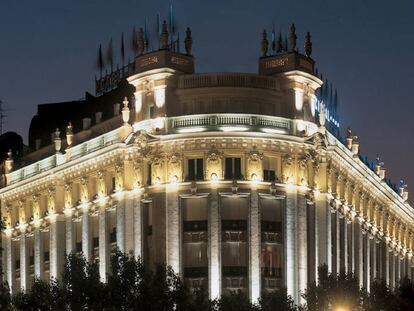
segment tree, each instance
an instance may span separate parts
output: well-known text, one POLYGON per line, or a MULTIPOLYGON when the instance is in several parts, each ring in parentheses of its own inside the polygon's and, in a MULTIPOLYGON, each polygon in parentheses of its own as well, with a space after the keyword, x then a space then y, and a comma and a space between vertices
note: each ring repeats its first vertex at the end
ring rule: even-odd
POLYGON ((282 288, 273 292, 264 292, 260 301, 260 306, 262 311, 271 311, 275 310, 284 311, 292 311, 297 310, 292 297, 287 294, 286 288, 282 288))
POLYGON ((340 274, 328 273, 328 269, 327 265, 321 265, 318 270, 318 285, 314 282, 308 285, 308 287, 303 296, 306 301, 306 309, 313 311, 320 311, 338 308, 346 306, 349 310, 359 310, 362 304, 362 295, 357 278, 351 273, 340 272, 340 274))
POLYGON ((236 292, 231 292, 227 294, 222 295, 221 299, 218 303, 218 307, 220 311, 259 311, 260 307, 256 305, 251 304, 247 296, 244 292, 240 291, 236 292))

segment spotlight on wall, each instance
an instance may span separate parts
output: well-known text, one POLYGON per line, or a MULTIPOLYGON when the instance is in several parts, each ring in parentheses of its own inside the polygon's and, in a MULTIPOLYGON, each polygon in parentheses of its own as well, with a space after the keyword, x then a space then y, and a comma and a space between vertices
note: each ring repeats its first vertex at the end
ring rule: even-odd
POLYGON ((251 182, 253 185, 257 185, 260 181, 256 173, 253 173, 251 176, 251 182))
POLYGON ((173 175, 171 178, 171 184, 176 185, 178 183, 178 179, 177 175, 173 175))
POLYGON ((212 173, 210 177, 210 181, 213 183, 217 183, 218 181, 218 175, 216 173, 212 173))

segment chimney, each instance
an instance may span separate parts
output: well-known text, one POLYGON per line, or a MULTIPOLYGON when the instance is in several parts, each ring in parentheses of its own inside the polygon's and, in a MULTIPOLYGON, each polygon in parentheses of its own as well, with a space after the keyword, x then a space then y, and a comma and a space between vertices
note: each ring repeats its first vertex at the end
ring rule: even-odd
POLYGON ((91 124, 91 118, 86 118, 88 117, 82 119, 83 125, 83 130, 86 130, 90 128, 91 124))
POLYGON ((120 113, 120 105, 119 103, 115 103, 113 107, 114 109, 114 116, 118 116, 120 113))
POLYGON ((98 124, 101 122, 102 116, 102 112, 96 112, 95 115, 95 123, 98 124))

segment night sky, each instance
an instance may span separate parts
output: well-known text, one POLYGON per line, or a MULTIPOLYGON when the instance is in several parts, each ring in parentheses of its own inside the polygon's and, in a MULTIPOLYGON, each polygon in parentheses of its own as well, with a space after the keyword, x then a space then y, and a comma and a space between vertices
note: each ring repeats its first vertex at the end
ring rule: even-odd
MULTIPOLYGON (((414 132, 414 102, 412 94, 414 87, 414 0, 387 1, 383 0, 335 0, 287 0, 283 1, 247 0, 174 0, 174 14, 183 39, 186 26, 192 27, 197 72, 237 71, 257 72, 261 33, 264 27, 271 31, 273 22, 277 30, 287 34, 291 23, 295 22, 301 50, 306 31, 312 32, 314 52, 313 56, 319 69, 338 89, 340 105, 340 119, 342 131, 349 125, 359 137, 362 153, 374 159, 378 153, 384 161, 388 174, 397 182, 402 176, 414 192, 414 146, 412 136, 414 132)), ((119 56, 121 32, 124 32, 127 49, 130 56, 129 42, 133 26, 142 27, 146 17, 151 35, 150 46, 159 47, 155 37, 157 12, 166 18, 168 14, 168 1, 110 0, 73 0, 67 1, 45 0, 0 0, 0 98, 10 109, 5 124, 5 130, 16 131, 23 136, 26 143, 29 123, 37 108, 37 104, 84 98, 85 91, 94 92, 94 77, 96 73, 96 57, 99 44, 107 45, 110 38, 114 39, 114 50, 119 56)))

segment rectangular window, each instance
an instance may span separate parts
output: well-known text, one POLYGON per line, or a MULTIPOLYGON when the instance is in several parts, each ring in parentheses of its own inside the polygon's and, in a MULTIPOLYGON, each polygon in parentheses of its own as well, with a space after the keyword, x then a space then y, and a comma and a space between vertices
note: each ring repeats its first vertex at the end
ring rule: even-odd
POLYGON ((263 180, 269 182, 273 182, 277 181, 276 170, 276 158, 268 157, 264 157, 263 162, 263 180))
POLYGON ((151 185, 152 183, 152 167, 150 162, 147 166, 147 185, 151 185))
POLYGON ((237 180, 242 179, 241 168, 241 158, 225 158, 225 179, 227 180, 231 180, 235 179, 237 180))
POLYGON ((151 119, 155 117, 155 106, 153 104, 149 104, 148 107, 148 118, 151 119))
POLYGON ((204 176, 203 159, 201 158, 197 159, 189 159, 188 162, 188 180, 192 181, 193 180, 203 180, 204 178, 203 174, 204 176))
POLYGON ((261 252, 260 257, 262 288, 265 290, 273 290, 283 286, 283 260, 284 256, 283 249, 283 204, 281 200, 264 199, 260 201, 261 233, 261 252))
POLYGON ((116 189, 116 179, 115 177, 111 177, 111 192, 114 193, 116 189))

